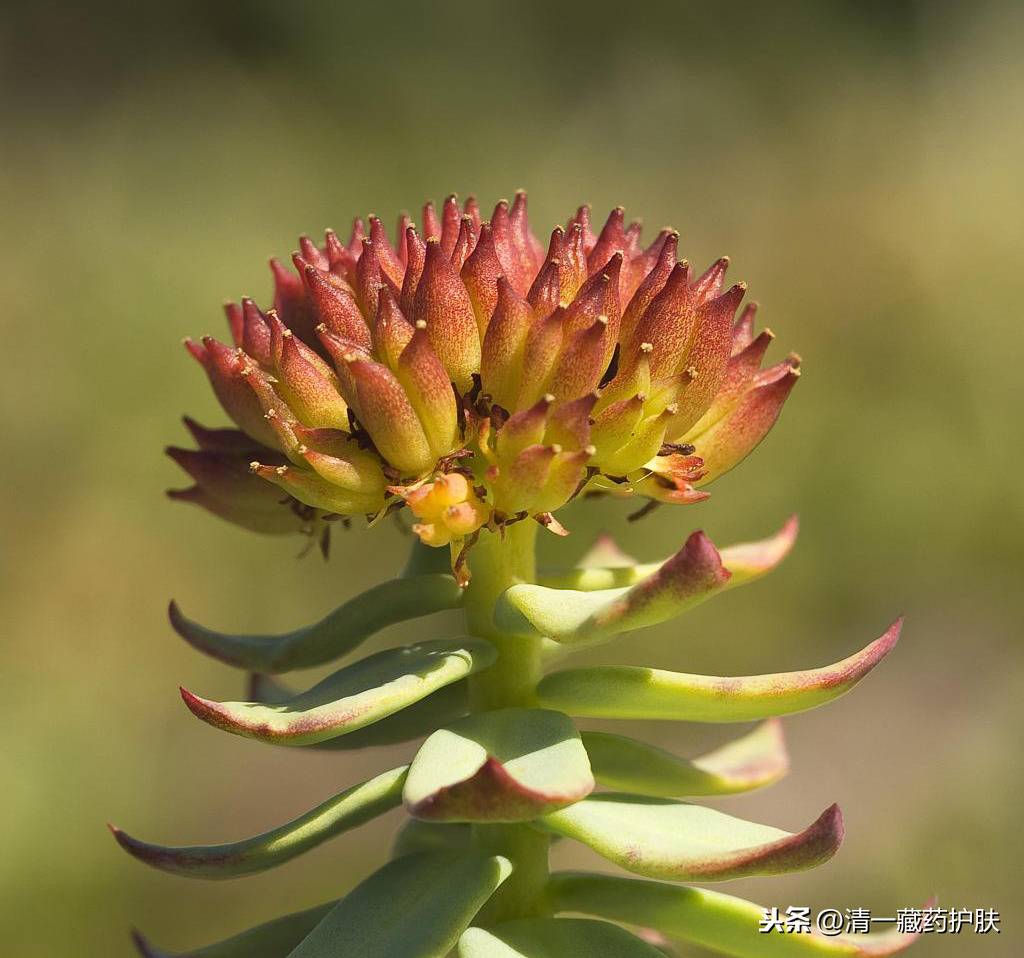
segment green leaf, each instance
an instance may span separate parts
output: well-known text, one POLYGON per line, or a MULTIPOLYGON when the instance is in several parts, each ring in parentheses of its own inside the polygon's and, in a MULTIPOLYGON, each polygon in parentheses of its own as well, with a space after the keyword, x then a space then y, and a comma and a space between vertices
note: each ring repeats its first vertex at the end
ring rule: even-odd
POLYGON ((415 819, 407 819, 397 832, 390 857, 395 858, 414 853, 443 851, 454 852, 466 852, 475 849, 471 825, 464 823, 448 823, 428 822, 415 819))
POLYGON ((538 703, 573 715, 625 719, 650 719, 713 722, 745 722, 804 711, 834 700, 852 689, 897 644, 902 620, 897 620, 881 637, 847 659, 819 669, 743 677, 706 676, 640 667, 599 667, 557 671, 542 679, 537 688, 538 703))
POLYGON ((665 958, 662 952, 613 924, 585 919, 542 918, 520 920, 502 924, 492 929, 469 928, 459 941, 458 958, 665 958))
POLYGON ((181 690, 183 699, 194 714, 211 725, 239 735, 273 743, 292 745, 309 745, 351 732, 374 723, 411 705, 437 690, 491 665, 497 656, 494 647, 481 639, 431 641, 384 651, 339 670, 309 690, 279 704, 269 705, 253 702, 217 702, 201 698, 186 690, 181 690))
MULTIPOLYGON (((351 751, 372 747, 396 744, 423 737, 467 714, 469 707, 467 680, 463 680, 444 687, 408 707, 373 724, 344 735, 307 746, 314 750, 351 751)), ((280 704, 294 697, 295 693, 271 677, 260 674, 250 676, 249 700, 265 704, 280 704)))
POLYGON ((601 793, 546 816, 539 823, 555 832, 582 842, 607 859, 634 873, 647 877, 679 881, 717 881, 749 876, 776 874, 813 868, 834 856, 843 838, 842 816, 837 806, 832 806, 804 831, 794 834, 773 827, 745 821, 702 806, 642 796, 601 793))
POLYGON ((400 805, 407 765, 384 773, 342 792, 291 822, 252 838, 227 844, 183 847, 162 846, 140 841, 112 826, 111 830, 120 845, 135 858, 160 870, 189 877, 212 879, 227 879, 264 871, 282 864, 336 836, 352 829, 400 805))
POLYGON ((444 853, 406 855, 385 865, 346 896, 289 956, 294 958, 445 958, 480 908, 511 872, 511 864, 501 856, 463 855, 444 853))
POLYGON ((500 630, 513 634, 545 636, 564 645, 592 644, 606 640, 616 635, 671 619, 722 590, 729 577, 713 544, 701 531, 688 538, 682 549, 650 575, 632 587, 587 592, 554 589, 532 584, 518 584, 511 587, 499 598, 495 608, 495 622, 500 630))
POLYGON ((582 738, 596 779, 600 784, 616 789, 654 796, 669 797, 733 794, 762 787, 781 779, 789 769, 781 721, 771 718, 743 736, 693 760, 684 759, 644 742, 604 732, 582 732, 582 738))
POLYGON ((462 592, 450 575, 432 574, 395 579, 376 586, 348 601, 315 624, 287 633, 276 635, 247 635, 223 633, 208 629, 185 617, 173 600, 169 608, 169 617, 173 628, 193 647, 225 663, 255 672, 277 673, 320 665, 349 653, 374 634, 389 625, 444 610, 456 608, 461 602, 462 592))
POLYGON ((291 952, 325 916, 337 903, 329 902, 310 909, 278 918, 220 942, 183 953, 168 953, 156 948, 138 931, 133 932, 133 939, 137 950, 143 958, 286 958, 291 952))
POLYGON ((594 787, 589 761, 576 728, 565 714, 546 710, 514 708, 471 715, 433 733, 420 748, 410 767, 403 797, 410 814, 422 819, 441 821, 509 822, 528 820, 586 797, 594 787))
MULTIPOLYGON (((538 583, 549 588, 582 591, 590 591, 630 587, 656 573, 669 559, 651 563, 633 564, 606 537, 602 537, 581 561, 576 569, 542 574, 538 583)), ((799 523, 793 515, 777 533, 766 539, 732 545, 720 551, 722 564, 732 574, 725 587, 729 589, 756 580, 776 568, 790 553, 797 537, 799 523)))
POLYGON ((827 937, 816 934, 760 933, 759 926, 764 909, 752 903, 711 890, 674 886, 655 882, 600 875, 566 872, 553 875, 548 885, 547 900, 553 911, 589 914, 614 921, 654 928, 669 937, 685 941, 738 958, 822 958, 829 955, 838 958, 884 958, 905 950, 918 936, 893 930, 881 933, 827 937))

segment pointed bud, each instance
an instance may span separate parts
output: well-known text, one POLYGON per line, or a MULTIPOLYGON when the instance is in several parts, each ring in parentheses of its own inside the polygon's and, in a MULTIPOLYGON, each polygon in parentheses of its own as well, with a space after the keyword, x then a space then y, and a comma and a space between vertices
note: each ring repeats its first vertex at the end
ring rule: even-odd
POLYGON ((656 456, 663 444, 667 426, 676 411, 675 406, 669 406, 665 412, 644 418, 635 429, 631 438, 608 457, 600 457, 600 464, 603 471, 610 475, 625 475, 644 466, 647 462, 656 456))
POLYGON ((395 373, 418 416, 435 461, 455 451, 461 444, 458 428, 458 411, 456 399, 448 374, 431 345, 425 328, 417 326, 411 339, 399 358, 395 373))
POLYGON ((602 315, 608 317, 610 330, 610 348, 606 357, 610 360, 621 324, 621 311, 618 288, 620 272, 623 260, 621 253, 615 253, 603 267, 585 282, 570 305, 566 308, 565 319, 567 335, 573 335, 582 330, 589 328, 597 317, 602 315))
POLYGON ((696 327, 691 345, 683 361, 693 380, 679 398, 679 412, 670 425, 668 435, 670 441, 682 435, 701 418, 713 401, 724 381, 731 350, 733 320, 739 303, 746 291, 746 285, 741 283, 702 306, 698 311, 696 327))
POLYGON ((408 213, 404 212, 398 216, 396 231, 396 250, 399 261, 402 267, 402 274, 404 279, 405 266, 408 262, 407 231, 413 224, 411 219, 408 213))
POLYGON ((548 478, 552 461, 561 450, 559 446, 548 446, 537 444, 526 448, 506 467, 501 469, 498 479, 494 483, 496 508, 509 514, 521 511, 532 511, 533 505, 539 498, 548 478))
POLYGON ((363 243, 366 237, 365 225, 361 217, 355 217, 352 222, 347 248, 352 257, 357 260, 362 255, 363 243))
POLYGON ((588 272, 593 273, 603 266, 609 259, 617 253, 624 253, 626 246, 626 239, 624 229, 624 209, 620 206, 612 210, 594 246, 587 255, 588 272))
POLYGON ((545 485, 532 507, 533 513, 551 512, 563 506, 576 493, 586 476, 586 467, 595 451, 592 445, 572 452, 560 452, 552 460, 545 485))
POLYGON ((455 194, 450 194, 445 200, 442 207, 441 221, 440 244, 446 256, 450 259, 455 248, 459 234, 462 215, 455 194))
POLYGON ((274 281, 274 290, 273 307, 286 325, 301 337, 311 339, 312 328, 316 324, 311 322, 306 305, 305 286, 300 276, 290 271, 276 258, 271 258, 270 263, 274 281))
POLYGON ((472 376, 480 368, 481 344, 475 314, 466 288, 438 243, 433 241, 428 243, 423 273, 416 292, 414 308, 414 319, 417 324, 424 320, 430 342, 452 380, 461 392, 467 392, 472 384, 472 376))
POLYGON ((361 311, 364 316, 372 317, 376 315, 381 286, 390 285, 397 298, 400 293, 382 269, 376 250, 369 239, 364 239, 362 247, 362 253, 356 266, 356 297, 361 311))
POLYGON ((543 261, 544 249, 529 227, 527 193, 520 189, 515 195, 509 214, 512 245, 523 274, 528 277, 535 274, 543 261))
POLYGON ((527 295, 527 300, 538 317, 548 316, 559 307, 561 300, 561 264, 558 258, 547 262, 539 272, 527 295))
POLYGON ((269 368, 273 363, 271 348, 271 332, 265 315, 256 305, 254 301, 248 298, 242 298, 242 329, 241 344, 243 351, 260 365, 269 368))
POLYGON ((406 242, 407 262, 405 275, 401 291, 400 304, 403 314, 407 317, 413 316, 416 291, 422 274, 425 261, 426 245, 417 233, 414 226, 409 226, 406 231, 406 242))
POLYGON ((623 313, 620 331, 620 342, 627 346, 633 346, 634 333, 641 317, 664 286, 676 263, 678 235, 675 231, 668 231, 656 261, 640 283, 623 313))
POLYGON ((755 318, 758 308, 758 303, 752 302, 747 304, 733 328, 732 333, 732 354, 736 355, 750 345, 754 338, 753 334, 755 318))
POLYGON ((800 375, 799 368, 789 365, 778 378, 761 384, 748 391, 739 404, 726 416, 692 441, 696 448, 696 454, 704 460, 705 475, 699 485, 705 485, 731 469, 750 453, 768 433, 776 421, 784 403, 800 375))
POLYGON ((317 367, 303 351, 296 337, 287 330, 283 338, 278 368, 279 379, 277 390, 283 397, 300 421, 311 427, 344 428, 348 425, 348 413, 347 406, 338 391, 335 377, 325 375, 323 369, 317 367))
POLYGON ((370 232, 369 241, 375 252, 380 269, 396 288, 400 288, 404 278, 404 267, 398 255, 389 241, 385 227, 378 217, 371 215, 369 219, 370 232))
POLYGON ((329 229, 325 231, 325 249, 331 274, 351 280, 354 276, 357 258, 342 242, 333 230, 329 229))
POLYGON ((520 378, 520 385, 514 409, 522 409, 534 403, 548 390, 547 385, 556 361, 562 347, 564 311, 561 307, 548 317, 536 321, 530 329, 526 339, 520 378))
POLYGON ((384 496, 348 492, 325 479, 315 471, 290 465, 273 466, 254 461, 249 465, 253 473, 277 486, 307 505, 332 513, 348 515, 377 512, 384 506, 384 496))
POLYGON ((584 227, 578 223, 568 227, 563 247, 561 274, 561 305, 568 305, 573 300, 588 277, 584 227))
POLYGON ((554 397, 550 394, 546 394, 529 408, 513 414, 504 424, 498 432, 496 439, 496 449, 498 457, 503 461, 510 461, 524 449, 529 446, 541 443, 545 435, 549 411, 554 403, 554 397))
POLYGON ((549 390, 558 401, 568 401, 593 392, 597 387, 607 367, 605 357, 608 352, 609 338, 612 351, 614 347, 608 317, 602 315, 597 317, 589 328, 579 331, 568 340, 561 352, 549 383, 549 390))
POLYGON ((460 275, 469 295, 480 334, 484 336, 496 306, 498 297, 497 286, 499 277, 503 275, 502 267, 495 251, 492 232, 489 224, 483 224, 480 230, 479 240, 460 271, 460 275))
POLYGON ((387 483, 378 458, 371 453, 359 449, 356 443, 352 441, 343 456, 331 455, 306 448, 302 455, 305 460, 317 474, 331 484, 339 487, 347 492, 383 500, 387 483))
POLYGON ((244 324, 242 307, 233 302, 225 302, 224 309, 231 337, 235 346, 242 347, 243 325, 244 324))
POLYGON ((422 426, 409 399, 395 375, 383 365, 352 354, 347 366, 355 382, 359 422, 366 430, 381 456, 404 475, 418 475, 431 467, 435 461, 422 426))
POLYGON ((400 309, 393 293, 388 286, 381 288, 373 332, 373 348, 380 359, 393 370, 396 368, 401 354, 413 337, 415 330, 400 309))
POLYGON ((590 206, 585 204, 579 207, 574 215, 567 224, 566 229, 568 235, 576 225, 580 230, 582 248, 585 254, 594 248, 597 240, 591 225, 591 211, 590 206))
POLYGON ((228 504, 234 503, 242 509, 264 512, 275 511, 280 507, 280 495, 269 489, 264 483, 256 481, 249 471, 247 459, 235 455, 206 451, 187 450, 176 447, 167 447, 165 452, 176 464, 184 470, 207 495, 228 504))
POLYGON ((644 313, 637 325, 632 341, 648 342, 654 345, 649 357, 652 379, 656 381, 672 376, 682 370, 697 318, 695 305, 689 283, 689 265, 682 261, 673 268, 665 285, 644 313))
POLYGON ((428 201, 423 207, 422 216, 423 235, 424 241, 428 241, 432 239, 440 240, 441 234, 441 223, 437 216, 436 209, 432 201, 428 201))
POLYGON ((516 249, 508 204, 507 200, 501 200, 495 206, 490 222, 496 254, 502 266, 502 272, 520 296, 525 296, 532 280, 532 273, 524 270, 516 249))
POLYGON ((274 500, 273 508, 255 509, 245 505, 239 499, 226 499, 215 496, 198 485, 182 490, 168 490, 167 497, 173 500, 191 503, 222 519, 247 530, 261 534, 278 535, 301 532, 307 524, 296 512, 281 502, 282 494, 251 475, 250 480, 257 483, 268 491, 274 500))
POLYGON ((544 439, 547 444, 557 444, 568 450, 582 449, 591 443, 591 414, 598 400, 598 394, 594 392, 559 406, 549 415, 548 424, 544 439))
POLYGON ((761 365, 764 355, 774 336, 771 330, 765 329, 744 349, 730 357, 723 381, 707 411, 688 431, 699 434, 707 429, 734 408, 752 385, 761 365))
POLYGON ((464 206, 464 213, 469 216, 473 224, 475 232, 478 236, 482 225, 482 221, 479 203, 475 196, 471 195, 467 197, 464 206))
POLYGON ((303 271, 307 306, 311 315, 317 324, 322 323, 343 339, 356 343, 365 348, 369 348, 371 339, 369 330, 354 297, 346 290, 328 281, 323 273, 308 264, 303 271))
POLYGON ((692 283, 692 293, 696 302, 703 303, 719 295, 724 284, 724 278, 730 264, 730 259, 726 256, 717 260, 699 277, 692 283))
POLYGON ((329 270, 330 263, 328 258, 316 245, 308 235, 303 234, 299 239, 299 243, 301 254, 305 261, 311 264, 318 269, 325 272, 329 270))
POLYGON ((244 432, 257 441, 272 448, 277 446, 276 435, 263 418, 263 412, 256 398, 247 384, 241 372, 249 363, 239 356, 238 352, 211 337, 204 337, 202 347, 190 340, 186 342, 187 348, 201 363, 206 371, 217 399, 228 415, 244 432))
POLYGON ((483 391, 491 396, 496 403, 509 410, 514 409, 522 374, 523 358, 527 337, 534 320, 534 314, 527 302, 518 296, 507 279, 502 276, 497 283, 497 299, 493 315, 484 338, 481 360, 481 378, 483 391))
MULTIPOLYGON (((644 407, 644 396, 639 395, 613 403, 595 417, 590 429, 590 442, 597 448, 596 457, 604 469, 605 461, 610 461, 617 450, 629 442, 643 415, 644 407)), ((605 471, 616 475, 625 473, 614 473, 606 469, 605 471)))
POLYGON ((474 230, 471 219, 465 215, 462 219, 456 244, 451 255, 451 262, 454 270, 461 273, 462 268, 476 246, 478 235, 474 230))

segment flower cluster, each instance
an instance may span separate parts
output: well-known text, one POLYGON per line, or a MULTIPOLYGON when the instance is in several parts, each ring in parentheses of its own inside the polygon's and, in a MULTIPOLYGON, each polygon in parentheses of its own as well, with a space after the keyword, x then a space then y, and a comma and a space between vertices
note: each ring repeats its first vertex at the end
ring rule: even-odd
POLYGON ((457 547, 483 526, 494 529, 531 516, 558 532, 552 513, 579 493, 637 494, 658 502, 691 503, 707 497, 703 487, 741 460, 769 431, 800 372, 796 356, 761 369, 771 332, 754 333, 755 303, 739 311, 746 285, 724 286, 728 260, 720 259, 698 276, 677 256, 678 234, 667 228, 643 248, 639 223, 625 224, 622 208, 615 208, 596 236, 585 205, 542 246, 528 225, 526 194, 519 192, 511 204, 501 200, 485 223, 475 200, 446 199, 439 216, 430 202, 423 209, 421 232, 403 215, 393 245, 380 219, 356 220, 347 244, 329 229, 321 247, 304 235, 292 259, 294 272, 273 258, 274 305, 264 311, 250 298, 226 306, 233 346, 209 337, 184 344, 206 371, 218 399, 240 430, 206 430, 188 423, 200 450, 170 449, 170 454, 196 480, 193 488, 171 494, 262 533, 319 529, 324 520, 359 515, 375 518, 409 503, 424 543, 457 547))

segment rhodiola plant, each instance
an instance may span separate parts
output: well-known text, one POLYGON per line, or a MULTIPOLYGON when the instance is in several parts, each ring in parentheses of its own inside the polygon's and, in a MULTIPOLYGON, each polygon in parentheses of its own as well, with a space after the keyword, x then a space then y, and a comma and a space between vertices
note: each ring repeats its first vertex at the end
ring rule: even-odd
MULTIPOLYGON (((573 667, 572 654, 670 618, 775 569, 794 545, 795 519, 770 538, 719 548, 697 531, 664 560, 637 564, 602 538, 575 567, 539 572, 534 553, 538 533, 566 534, 556 510, 577 497, 639 497, 639 512, 704 500, 707 485, 741 461, 770 430, 800 374, 797 356, 762 365, 773 334, 754 331, 756 305, 741 308, 745 285, 726 286, 727 258, 696 274, 677 254, 678 234, 665 229, 647 247, 616 208, 596 236, 584 206, 542 246, 528 226, 525 194, 482 220, 476 201, 425 206, 420 231, 403 216, 393 246, 379 220, 356 221, 347 244, 328 230, 323 247, 303 236, 291 270, 273 260, 273 308, 245 299, 226 308, 232 343, 185 341, 237 429, 208 429, 185 420, 198 448, 168 450, 196 484, 170 494, 259 533, 305 533, 326 552, 334 525, 411 514, 412 550, 405 569, 313 624, 282 635, 228 635, 197 624, 171 604, 171 625, 192 646, 250 675, 245 701, 219 702, 182 689, 191 713, 218 729, 273 745, 335 750, 342 779, 348 750, 422 739, 410 763, 349 786, 291 823, 230 844, 177 847, 153 845, 113 829, 119 844, 143 863, 183 876, 223 880, 267 870, 399 806, 406 816, 378 871, 341 899, 279 918, 269 903, 266 924, 186 954, 218 958, 445 958, 643 957, 663 954, 652 941, 684 940, 735 956, 891 955, 908 946, 912 935, 759 935, 760 907, 731 896, 685 885, 810 869, 833 857, 843 837, 842 815, 834 805, 797 833, 736 818, 688 799, 744 792, 777 781, 788 769, 779 717, 823 705, 849 691, 894 647, 900 623, 841 662, 796 672, 728 678, 648 668, 634 662, 613 667, 573 667), (688 759, 621 733, 579 730, 580 718, 760 723, 708 755, 688 759), (462 610, 463 632, 351 660, 308 690, 279 682, 277 675, 342 659, 387 625, 442 610, 462 610), (634 877, 549 871, 549 847, 561 837, 580 842, 634 877)), ((136 935, 142 954, 162 954, 136 935)))

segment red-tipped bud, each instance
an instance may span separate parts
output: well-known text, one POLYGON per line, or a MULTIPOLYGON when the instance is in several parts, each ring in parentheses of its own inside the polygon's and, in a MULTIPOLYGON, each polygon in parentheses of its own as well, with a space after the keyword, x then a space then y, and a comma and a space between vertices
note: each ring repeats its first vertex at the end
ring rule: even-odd
POLYGON ((242 325, 241 346, 245 353, 265 368, 271 366, 273 362, 271 347, 271 331, 265 315, 256 305, 254 301, 248 298, 242 298, 242 325))
POLYGON ((549 416, 544 441, 549 444, 558 444, 569 450, 585 448, 591 441, 591 414, 598 400, 598 394, 593 392, 567 403, 561 404, 549 416))
POLYGON ((239 304, 232 302, 226 302, 224 305, 224 310, 232 340, 235 346, 242 347, 244 343, 242 342, 244 321, 243 316, 243 309, 239 304))
POLYGON ((442 207, 441 221, 440 244, 446 256, 450 259, 456 246, 460 229, 462 214, 455 194, 450 194, 445 200, 442 207))
POLYGON ((606 357, 614 350, 615 339, 607 316, 599 315, 589 328, 578 331, 568 339, 559 357, 548 386, 549 390, 558 401, 567 401, 594 391, 597 387, 607 367, 606 357))
POLYGON ((458 411, 456 399, 448 374, 430 343, 426 329, 418 325, 410 341, 400 356, 395 372, 420 420, 435 461, 453 452, 461 446, 458 428, 458 411))
POLYGON ((362 244, 362 253, 356 266, 356 297, 363 316, 376 316, 381 286, 389 285, 396 296, 399 296, 399 290, 391 281, 381 267, 377 252, 368 238, 362 244))
POLYGON ((382 457, 404 476, 416 476, 431 468, 436 461, 420 421, 400 382, 387 367, 352 353, 347 364, 355 383, 359 422, 367 432, 382 457))
POLYGON ((594 246, 589 252, 587 257, 588 271, 592 274, 602 267, 613 256, 617 253, 625 253, 627 243, 624 228, 624 208, 616 207, 610 213, 594 246))
POLYGON ((373 332, 373 347, 376 353, 393 371, 396 367, 400 356, 412 338, 415 330, 400 309, 393 293, 389 287, 383 287, 380 292, 373 332))
POLYGON ((425 322, 429 340, 452 380, 462 393, 468 391, 472 384, 472 375, 480 369, 481 346, 477 323, 468 292, 439 244, 433 241, 428 243, 423 273, 416 292, 413 315, 416 323, 425 322))
POLYGON ((465 215, 462 219, 456 244, 451 255, 451 262, 454 270, 459 273, 476 246, 478 235, 474 228, 471 219, 465 215))
POLYGON ((263 413, 258 401, 247 384, 242 372, 250 363, 235 350, 210 337, 204 337, 202 347, 188 339, 185 346, 201 363, 206 371, 215 394, 223 409, 243 431, 257 441, 272 448, 277 445, 276 435, 264 420, 263 413))
POLYGON ((345 514, 372 513, 379 511, 384 505, 384 496, 350 492, 332 483, 315 471, 290 465, 271 466, 254 460, 249 466, 254 474, 274 484, 305 504, 329 513, 345 514))
POLYGON ((330 271, 334 275, 351 280, 354 275, 357 258, 342 242, 333 230, 329 229, 325 231, 325 252, 328 259, 330 271))
POLYGON ((425 263, 426 245, 413 226, 409 226, 406 231, 406 244, 407 262, 405 275, 401 291, 400 303, 403 313, 408 317, 412 316, 414 312, 415 296, 425 263))
POLYGON ((564 311, 560 308, 549 316, 535 322, 528 333, 525 344, 519 390, 514 409, 525 408, 538 400, 548 389, 548 383, 563 342, 563 327, 564 311))
POLYGON ((460 275, 469 295, 480 335, 484 336, 497 304, 498 296, 498 279, 504 274, 495 250, 492 231, 489 224, 483 224, 480 229, 479 241, 461 268, 460 275))
POLYGON ((734 325, 732 333, 732 352, 734 356, 751 344, 754 337, 754 324, 758 306, 757 302, 751 302, 745 306, 739 318, 734 325))
POLYGON ((528 303, 517 294, 506 278, 502 277, 497 282, 498 295, 492 320, 488 326, 482 347, 481 368, 482 389, 498 404, 509 410, 514 408, 522 377, 523 358, 528 335, 534 320, 534 314, 528 303))
POLYGON ((372 215, 369 219, 370 231, 369 241, 375 252, 380 269, 396 289, 400 289, 404 278, 404 265, 389 241, 385 227, 379 218, 372 215))
POLYGON ((527 300, 537 316, 544 317, 549 315, 560 306, 561 298, 561 264, 559 260, 555 259, 546 263, 537 276, 527 295, 527 300))
POLYGON ((504 461, 509 461, 528 446, 541 443, 545 435, 549 411, 554 403, 555 397, 550 394, 546 394, 530 407, 512 415, 499 430, 496 442, 497 456, 504 461))
POLYGON ((274 281, 274 308, 285 324, 299 335, 307 339, 315 323, 311 322, 306 305, 305 287, 301 277, 288 269, 276 258, 271 258, 270 263, 274 281))
POLYGON ((342 429, 348 426, 348 409, 338 390, 337 382, 333 374, 329 376, 310 359, 308 347, 304 348, 290 331, 285 331, 278 366, 279 380, 277 389, 285 399, 300 421, 309 426, 342 429))
POLYGON ((703 433, 690 439, 696 448, 696 454, 703 459, 706 473, 700 485, 709 483, 731 469, 750 453, 770 431, 800 374, 799 368, 788 363, 780 367, 776 378, 761 382, 750 389, 730 413, 703 433))
POLYGON ((636 327, 644 313, 663 288, 676 263, 678 242, 678 233, 668 230, 656 261, 637 287, 623 313, 620 332, 620 341, 627 346, 633 344, 636 327))
POLYGON ((308 264, 303 271, 308 309, 317 324, 322 323, 341 338, 356 343, 365 348, 369 348, 371 339, 369 330, 354 297, 349 290, 327 280, 324 274, 308 264))
POLYGON ((441 223, 437 215, 436 209, 432 201, 428 201, 423 207, 422 216, 423 237, 426 242, 432 239, 440 240, 441 234, 441 223))

